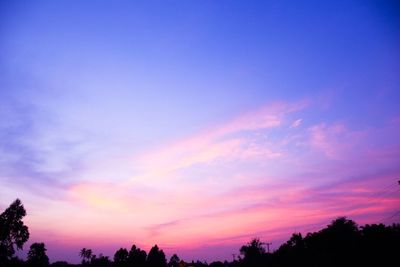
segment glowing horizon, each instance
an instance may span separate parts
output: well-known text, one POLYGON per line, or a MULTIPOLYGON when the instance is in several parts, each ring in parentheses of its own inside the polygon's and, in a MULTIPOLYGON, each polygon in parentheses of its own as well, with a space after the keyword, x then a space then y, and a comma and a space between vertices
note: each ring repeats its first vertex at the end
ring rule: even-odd
POLYGON ((154 8, 151 4, 123 2, 116 4, 107 1, 76 3, 44 1, 36 4, 1 4, 1 26, 0 129, 0 209, 4 210, 14 199, 21 198, 28 214, 24 220, 31 233, 30 242, 45 242, 51 260, 79 261, 78 252, 83 247, 110 256, 120 247, 130 248, 134 244, 147 251, 156 243, 169 257, 174 253, 186 260, 226 260, 254 236, 270 241, 275 249, 294 232, 304 233, 320 229, 339 216, 346 216, 360 224, 400 222, 396 213, 400 204, 400 191, 396 181, 400 179, 400 93, 398 36, 394 14, 389 12, 389 2, 378 6, 369 2, 364 6, 350 1, 337 10, 335 4, 307 3, 300 7, 293 3, 217 3, 181 3, 176 6, 160 2, 154 8))

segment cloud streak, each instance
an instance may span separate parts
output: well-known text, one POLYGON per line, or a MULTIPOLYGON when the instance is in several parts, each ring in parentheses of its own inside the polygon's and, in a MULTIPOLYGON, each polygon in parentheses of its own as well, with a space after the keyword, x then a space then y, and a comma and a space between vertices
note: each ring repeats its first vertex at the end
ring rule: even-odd
POLYGON ((316 111, 309 102, 289 103, 280 102, 269 104, 256 110, 241 114, 227 122, 212 126, 196 134, 166 144, 160 147, 139 153, 132 153, 128 148, 116 158, 98 158, 95 170, 85 170, 85 179, 61 186, 62 196, 47 207, 47 216, 36 207, 32 209, 31 226, 38 232, 48 231, 53 233, 50 238, 71 247, 77 246, 83 242, 118 244, 136 243, 148 247, 155 243, 167 248, 186 250, 188 255, 201 244, 229 246, 233 244, 247 242, 250 237, 257 236, 278 242, 297 230, 314 230, 324 226, 334 217, 345 215, 365 223, 378 221, 397 208, 400 203, 392 185, 379 192, 379 184, 391 185, 393 178, 400 174, 398 151, 399 144, 393 142, 383 146, 374 144, 374 139, 398 130, 398 124, 389 121, 380 130, 372 129, 355 130, 344 122, 317 121, 312 123, 302 119, 292 119, 304 117, 304 112, 316 111), (104 168, 106 174, 111 169, 118 169, 118 180, 101 174, 104 168), (50 226, 45 221, 54 221, 50 226), (75 218, 66 221, 64 217, 75 218), (308 225, 314 225, 312 229, 308 225))
MULTIPOLYGON (((147 247, 156 242, 167 247, 195 247, 201 243, 236 242, 239 236, 247 237, 263 233, 265 237, 278 229, 282 229, 274 238, 278 239, 296 229, 318 221, 326 224, 335 216, 347 215, 363 222, 371 222, 394 210, 399 203, 398 197, 394 194, 374 199, 377 184, 390 184, 400 171, 398 160, 394 160, 391 148, 372 147, 370 142, 378 133, 374 130, 354 131, 342 122, 308 124, 297 122, 294 128, 291 117, 300 116, 304 109, 311 108, 305 105, 279 103, 270 105, 255 111, 244 114, 229 122, 212 127, 198 134, 167 144, 163 147, 130 157, 126 164, 133 164, 132 175, 119 182, 96 182, 94 178, 90 183, 73 185, 69 190, 69 195, 77 205, 91 213, 111 213, 116 215, 109 218, 102 218, 107 225, 122 232, 127 231, 144 242, 147 247), (373 160, 389 163, 363 169, 364 164, 373 160), (124 217, 126 224, 114 219, 124 217)), ((94 239, 96 232, 102 230, 100 225, 97 230, 92 229, 94 239)), ((126 243, 130 239, 122 238, 126 243)))

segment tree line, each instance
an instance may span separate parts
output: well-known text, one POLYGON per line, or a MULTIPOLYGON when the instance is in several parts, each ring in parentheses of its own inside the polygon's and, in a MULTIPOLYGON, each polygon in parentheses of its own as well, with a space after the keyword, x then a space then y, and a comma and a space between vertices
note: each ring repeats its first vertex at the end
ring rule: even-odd
POLYGON ((290 239, 273 252, 266 251, 264 244, 260 239, 255 238, 240 248, 240 256, 229 262, 216 261, 211 263, 197 261, 189 263, 184 262, 175 254, 167 261, 164 251, 156 245, 152 247, 148 253, 133 244, 130 250, 122 247, 116 251, 112 259, 101 254, 95 255, 91 249, 83 248, 78 252, 82 260, 80 264, 70 264, 64 261, 55 262, 50 264, 44 243, 33 243, 30 247, 25 261, 15 256, 16 250, 22 250, 24 244, 29 238, 29 230, 22 220, 27 212, 18 198, 0 215, 0 267, 133 267, 264 267, 280 267, 293 266, 302 267, 365 266, 400 266, 400 224, 387 225, 381 224, 375 224, 359 226, 352 220, 342 217, 335 219, 326 227, 316 232, 308 233, 304 236, 300 233, 294 233, 290 239))

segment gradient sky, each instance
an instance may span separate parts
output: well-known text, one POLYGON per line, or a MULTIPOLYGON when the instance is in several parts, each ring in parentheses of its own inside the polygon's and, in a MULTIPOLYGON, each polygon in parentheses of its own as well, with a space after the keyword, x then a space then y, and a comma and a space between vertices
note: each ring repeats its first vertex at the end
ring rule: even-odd
POLYGON ((346 216, 360 223, 399 222, 400 192, 397 182, 400 176, 400 11, 399 1, 209 1, 9 1, 0 3, 0 207, 2 211, 18 196, 29 213, 25 219, 31 234, 30 242, 45 242, 51 260, 79 261, 78 252, 83 246, 112 257, 116 249, 134 244, 148 251, 155 243, 166 251, 168 258, 175 252, 184 259, 216 260, 227 259, 254 236, 272 242, 275 249, 295 231, 305 232, 319 229, 338 216, 346 216))

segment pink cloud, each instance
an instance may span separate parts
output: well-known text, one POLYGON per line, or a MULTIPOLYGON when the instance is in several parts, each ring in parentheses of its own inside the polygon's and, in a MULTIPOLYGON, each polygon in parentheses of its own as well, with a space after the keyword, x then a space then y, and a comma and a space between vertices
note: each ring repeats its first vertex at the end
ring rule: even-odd
MULTIPOLYGON (((58 219, 54 224, 46 225, 50 218, 32 217, 32 223, 36 231, 45 230, 57 233, 55 237, 72 246, 83 242, 101 244, 140 244, 145 248, 149 248, 156 243, 175 252, 187 250, 188 255, 196 248, 206 249, 200 244, 222 244, 228 247, 233 244, 243 244, 256 235, 276 243, 289 237, 293 231, 315 230, 326 225, 336 216, 350 216, 363 223, 379 221, 398 207, 400 198, 393 191, 381 190, 383 185, 389 185, 400 173, 399 142, 376 143, 376 139, 389 140, 392 133, 398 130, 393 123, 380 129, 355 130, 344 122, 319 122, 311 125, 299 118, 306 104, 277 103, 239 116, 225 123, 211 127, 197 134, 166 144, 159 148, 129 157, 129 162, 119 162, 117 167, 126 167, 124 179, 110 180, 92 178, 68 187, 68 201, 49 207, 49 212, 61 218, 69 217, 73 220, 58 219)), ((107 165, 107 169, 112 169, 113 160, 102 163, 94 174, 100 173, 102 165, 107 165)))
POLYGON ((250 159, 256 157, 275 158, 281 156, 280 151, 274 151, 272 146, 268 147, 260 147, 248 133, 256 133, 281 126, 287 114, 300 110, 307 105, 303 103, 292 104, 280 103, 276 103, 264 107, 253 112, 249 112, 221 125, 206 130, 201 133, 167 145, 163 148, 138 155, 133 158, 134 163, 142 173, 138 175, 138 179, 147 180, 151 180, 166 176, 178 170, 198 164, 209 164, 218 160, 229 161, 250 159))
POLYGON ((364 133, 357 131, 350 130, 349 128, 342 123, 335 123, 329 125, 325 123, 321 123, 313 126, 309 128, 310 138, 310 145, 317 150, 321 151, 326 157, 333 159, 344 159, 349 156, 350 152, 363 140, 359 140, 364 137, 364 133))
POLYGON ((292 128, 296 128, 300 126, 302 123, 303 119, 298 119, 296 120, 292 123, 290 127, 292 128))

